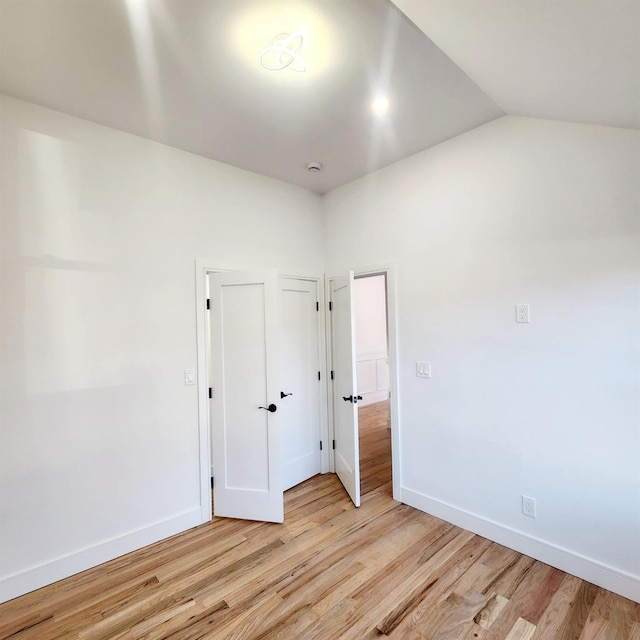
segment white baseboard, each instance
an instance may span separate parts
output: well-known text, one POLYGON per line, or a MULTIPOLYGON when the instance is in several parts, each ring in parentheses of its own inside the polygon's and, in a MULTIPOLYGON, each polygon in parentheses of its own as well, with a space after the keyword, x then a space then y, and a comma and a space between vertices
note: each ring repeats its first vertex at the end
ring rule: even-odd
POLYGON ((527 535, 523 533, 407 488, 402 486, 400 501, 406 504, 505 546, 632 600, 640 603, 640 578, 603 564, 584 556, 545 541, 527 535))
POLYGON ((24 594, 103 563, 201 524, 201 508, 197 507, 168 519, 108 540, 6 577, 0 578, 0 604, 24 594))

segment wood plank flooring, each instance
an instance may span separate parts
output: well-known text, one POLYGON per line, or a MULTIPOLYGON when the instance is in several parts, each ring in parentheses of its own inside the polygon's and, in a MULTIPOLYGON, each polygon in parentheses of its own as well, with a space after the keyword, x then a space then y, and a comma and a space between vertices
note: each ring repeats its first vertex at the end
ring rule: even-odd
POLYGON ((267 640, 362 639, 386 637, 410 640, 640 640, 640 605, 392 500, 389 434, 386 402, 361 408, 362 508, 355 509, 334 475, 317 476, 286 492, 284 525, 220 519, 100 566, 0 606, 0 638, 15 640, 193 640, 206 638, 267 640))

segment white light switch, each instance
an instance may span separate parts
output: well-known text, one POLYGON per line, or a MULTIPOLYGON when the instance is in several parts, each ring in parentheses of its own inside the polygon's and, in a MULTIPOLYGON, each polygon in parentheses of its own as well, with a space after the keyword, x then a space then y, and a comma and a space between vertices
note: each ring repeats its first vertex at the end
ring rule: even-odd
POLYGON ((529 323, 530 321, 529 304, 516 304, 516 323, 529 323))
POLYGON ((186 386, 193 385, 195 385, 195 371, 192 369, 185 369, 185 371, 184 382, 186 386))
POLYGON ((424 378, 431 378, 431 362, 416 362, 416 376, 424 378))

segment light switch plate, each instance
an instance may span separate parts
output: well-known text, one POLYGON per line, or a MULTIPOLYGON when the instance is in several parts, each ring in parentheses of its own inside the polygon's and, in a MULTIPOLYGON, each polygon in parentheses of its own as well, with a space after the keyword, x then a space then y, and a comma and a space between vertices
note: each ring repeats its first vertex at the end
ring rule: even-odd
POLYGON ((185 386, 195 385, 196 381, 195 376, 195 370, 191 369, 185 369, 184 376, 184 380, 185 386))
POLYGON ((423 378, 431 378, 431 362, 416 362, 416 376, 423 378))

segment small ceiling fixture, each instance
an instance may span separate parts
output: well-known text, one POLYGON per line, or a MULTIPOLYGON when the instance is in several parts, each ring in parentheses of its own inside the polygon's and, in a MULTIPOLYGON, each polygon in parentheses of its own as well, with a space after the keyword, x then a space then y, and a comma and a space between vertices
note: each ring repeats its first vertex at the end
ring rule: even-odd
POLYGON ((318 162, 309 162, 306 166, 307 171, 311 173, 315 173, 320 172, 322 168, 322 164, 318 162))
POLYGON ((388 110, 389 106, 389 102, 387 98, 383 96, 377 96, 373 101, 371 105, 372 110, 377 114, 384 114, 388 110))
POLYGON ((263 69, 270 71, 282 71, 288 68, 294 71, 300 72, 304 72, 308 69, 306 63, 300 54, 303 42, 303 35, 298 32, 288 34, 280 34, 274 38, 272 45, 265 47, 260 53, 259 58, 259 62, 263 69))

